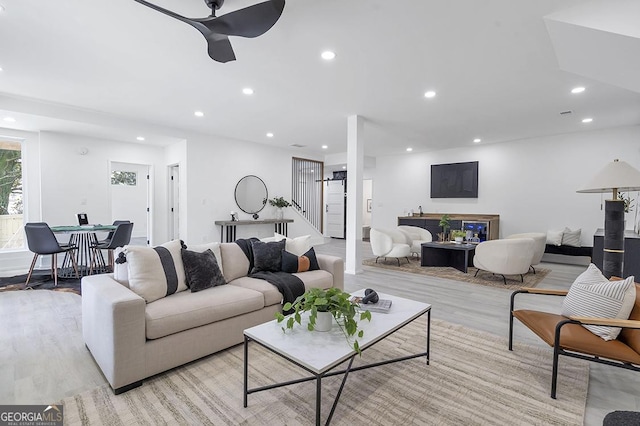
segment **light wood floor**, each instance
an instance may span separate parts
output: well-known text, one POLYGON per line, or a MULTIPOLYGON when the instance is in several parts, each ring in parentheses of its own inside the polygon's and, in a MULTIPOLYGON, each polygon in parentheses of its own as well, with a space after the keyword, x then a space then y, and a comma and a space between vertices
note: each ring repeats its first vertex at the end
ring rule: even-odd
MULTIPOLYGON (((26 291, 0 293, 0 404, 47 404, 95 387, 106 382, 83 343, 81 325, 81 297, 74 294, 45 291, 30 290, 26 291)), ((362 288, 373 288, 379 291, 431 303, 433 318, 445 320, 507 337, 508 330, 508 315, 510 291, 506 290, 363 266, 363 274, 345 276, 345 290, 352 291, 362 288)), ((603 416, 614 410, 640 410, 640 374, 590 362, 591 368, 585 425, 601 425, 603 416)), ((540 266, 553 270, 538 287, 548 288, 568 288, 578 274, 585 270, 584 266, 545 263, 540 266)), ((560 308, 560 298, 528 295, 518 306, 554 311, 560 308)), ((345 256, 344 240, 332 240, 327 244, 315 247, 317 252, 345 256)), ((515 340, 547 347, 524 327, 516 323, 515 340)), ((364 258, 372 257, 369 243, 364 242, 362 246, 364 258)))

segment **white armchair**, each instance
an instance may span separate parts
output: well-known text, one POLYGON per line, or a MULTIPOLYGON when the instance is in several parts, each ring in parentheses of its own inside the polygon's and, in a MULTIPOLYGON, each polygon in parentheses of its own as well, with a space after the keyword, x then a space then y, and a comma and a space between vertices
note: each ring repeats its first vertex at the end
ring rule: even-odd
POLYGON ((421 251, 421 244, 427 242, 432 242, 432 234, 427 230, 423 228, 415 226, 408 226, 402 225, 397 227, 400 231, 404 233, 407 238, 407 244, 409 244, 411 251, 411 255, 415 254, 420 257, 421 251))
POLYGON ((487 271, 496 274, 502 275, 505 284, 506 286, 506 279, 505 275, 520 275, 523 282, 523 274, 528 272, 534 255, 535 245, 535 241, 531 238, 513 238, 509 239, 491 240, 480 243, 476 248, 473 263, 477 270, 475 276, 477 276, 480 270, 487 271))
POLYGON ((409 244, 407 244, 406 235, 399 230, 391 229, 384 229, 372 228, 370 234, 370 239, 372 251, 376 258, 376 264, 380 257, 387 258, 396 258, 399 266, 400 264, 399 258, 404 257, 409 262, 409 258, 411 251, 409 244))
POLYGON ((531 238, 534 240, 535 244, 533 257, 531 263, 531 268, 535 275, 535 270, 534 265, 538 265, 541 261, 545 251, 546 245, 546 233, 520 233, 518 234, 513 234, 506 237, 507 239, 522 238, 531 238))

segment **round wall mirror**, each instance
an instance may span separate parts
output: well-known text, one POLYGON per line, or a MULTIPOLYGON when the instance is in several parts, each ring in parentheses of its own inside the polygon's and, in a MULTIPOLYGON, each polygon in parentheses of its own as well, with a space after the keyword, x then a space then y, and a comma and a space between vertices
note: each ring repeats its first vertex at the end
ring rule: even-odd
POLYGON ((235 190, 235 201, 239 208, 244 212, 250 214, 254 214, 260 212, 265 206, 267 202, 268 196, 267 188, 265 184, 259 177, 253 175, 249 175, 242 178, 237 184, 235 190))

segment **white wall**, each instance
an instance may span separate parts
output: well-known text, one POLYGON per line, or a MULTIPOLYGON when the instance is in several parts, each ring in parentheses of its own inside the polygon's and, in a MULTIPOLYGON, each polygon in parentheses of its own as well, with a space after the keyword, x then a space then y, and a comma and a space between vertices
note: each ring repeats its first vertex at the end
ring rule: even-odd
MULTIPOLYGON (((604 225, 604 212, 600 209, 601 199, 611 198, 595 194, 579 194, 575 191, 613 159, 620 158, 640 170, 640 126, 568 134, 496 144, 477 145, 464 148, 425 153, 408 153, 403 155, 378 157, 374 182, 372 227, 389 227, 397 225, 397 217, 403 215, 407 209, 417 210, 421 204, 425 213, 457 213, 500 214, 500 236, 521 232, 545 232, 550 229, 582 228, 582 245, 592 245, 593 232, 604 225), (430 164, 473 161, 479 161, 479 193, 477 199, 430 199, 430 164)), ((626 222, 633 221, 633 214, 629 214, 626 222)))
MULTIPOLYGON (((245 175, 256 175, 266 183, 269 198, 282 196, 290 201, 291 195, 291 158, 300 155, 296 150, 282 149, 264 145, 233 140, 218 139, 202 136, 194 136, 187 139, 187 156, 186 185, 181 187, 181 193, 186 192, 187 214, 185 239, 188 244, 196 244, 209 241, 220 241, 219 227, 214 226, 215 220, 230 220, 230 211, 238 211, 240 220, 252 220, 252 216, 243 212, 235 204, 234 193, 236 183, 245 175)), ((288 232, 291 237, 313 233, 313 229, 291 208, 286 208, 283 217, 293 219, 295 223, 289 224, 288 232)), ((237 238, 258 237, 273 235, 273 224, 262 226, 241 226, 237 228, 237 238)), ((275 208, 268 204, 259 214, 260 218, 275 218, 275 208)), ((321 161, 321 158, 304 157, 321 161)))

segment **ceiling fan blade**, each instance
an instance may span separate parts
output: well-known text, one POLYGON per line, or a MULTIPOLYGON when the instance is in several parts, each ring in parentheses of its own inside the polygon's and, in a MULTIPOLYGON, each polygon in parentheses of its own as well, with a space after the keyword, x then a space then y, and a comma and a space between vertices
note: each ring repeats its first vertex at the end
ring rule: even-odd
POLYGON ((234 11, 216 18, 201 20, 200 22, 213 32, 230 36, 238 36, 250 38, 258 37, 270 29, 279 19, 283 11, 285 4, 285 0, 270 0, 258 4, 234 11))
POLYGON ((211 34, 206 36, 208 48, 208 53, 210 57, 214 60, 218 62, 224 63, 236 60, 236 58, 230 42, 227 36, 215 34, 211 34))
POLYGON ((194 20, 190 19, 166 9, 144 0, 133 0, 152 9, 174 18, 187 23, 194 26, 194 20))

